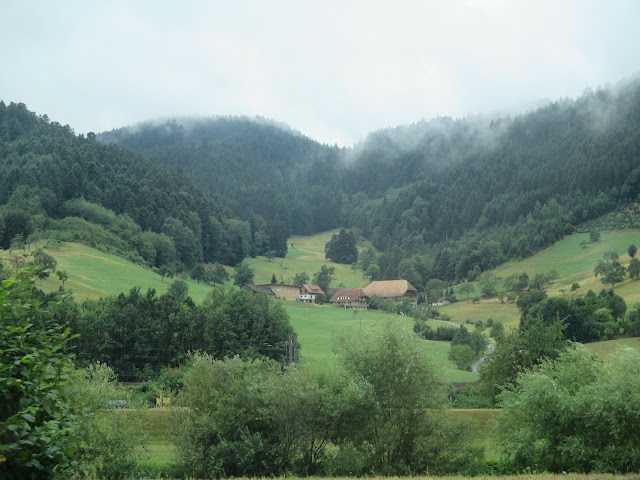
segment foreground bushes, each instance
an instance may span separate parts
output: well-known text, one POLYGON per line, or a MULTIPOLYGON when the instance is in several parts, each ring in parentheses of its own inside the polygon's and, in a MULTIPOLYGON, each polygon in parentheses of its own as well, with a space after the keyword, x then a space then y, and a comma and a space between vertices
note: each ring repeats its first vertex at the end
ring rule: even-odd
POLYGON ((554 472, 636 472, 640 470, 640 364, 640 353, 629 348, 621 349, 603 363, 584 347, 580 346, 564 351, 557 360, 546 360, 537 367, 518 376, 516 387, 502 393, 500 398, 504 411, 501 432, 510 459, 521 469, 535 467, 540 470, 554 472))
POLYGON ((389 321, 380 334, 361 334, 356 338, 343 337, 338 344, 342 367, 331 371, 315 371, 310 367, 291 368, 284 371, 275 362, 262 360, 244 362, 238 358, 216 361, 205 355, 195 357, 184 379, 182 403, 190 408, 184 411, 182 439, 178 442, 182 469, 185 475, 199 477, 258 476, 292 473, 299 474, 359 475, 370 474, 448 473, 465 469, 478 455, 464 443, 464 431, 461 425, 454 425, 436 411, 447 403, 437 368, 423 353, 418 338, 389 321))

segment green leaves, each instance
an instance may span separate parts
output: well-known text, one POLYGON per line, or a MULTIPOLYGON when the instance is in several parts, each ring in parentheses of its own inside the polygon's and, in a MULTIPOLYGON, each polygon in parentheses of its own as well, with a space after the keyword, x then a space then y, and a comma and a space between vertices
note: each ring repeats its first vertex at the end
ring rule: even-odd
POLYGON ((64 329, 52 322, 52 310, 56 305, 43 306, 35 299, 34 270, 30 269, 18 273, 15 281, 3 281, 0 290, 0 345, 4 346, 0 352, 0 399, 0 450, 5 461, 0 462, 0 475, 4 478, 48 478, 69 466, 69 458, 66 452, 72 442, 75 415, 68 401, 67 393, 70 377, 69 329, 64 329))
POLYGON ((504 440, 505 451, 521 468, 535 465, 542 469, 554 472, 565 471, 590 472, 636 472, 640 466, 638 451, 640 436, 637 427, 640 415, 640 354, 632 349, 620 349, 603 363, 591 352, 582 346, 575 346, 561 354, 557 361, 546 360, 536 368, 520 375, 515 386, 500 395, 501 405, 504 409, 500 430, 504 440))

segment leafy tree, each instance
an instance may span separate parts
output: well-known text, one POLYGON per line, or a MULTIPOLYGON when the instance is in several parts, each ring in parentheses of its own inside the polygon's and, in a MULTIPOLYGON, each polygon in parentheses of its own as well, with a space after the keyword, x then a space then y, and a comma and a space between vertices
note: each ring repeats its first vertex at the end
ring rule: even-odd
POLYGON ((276 253, 276 251, 274 250, 267 250, 269 251, 265 252, 265 255, 270 263, 272 259, 273 259, 276 253))
POLYGON ((518 468, 528 468, 533 465, 550 472, 636 472, 640 467, 640 457, 633 454, 640 440, 640 433, 635 426, 640 420, 640 354, 629 348, 619 350, 604 363, 585 347, 575 346, 562 352, 556 360, 543 360, 535 370, 525 371, 519 375, 514 386, 500 395, 500 405, 506 411, 501 423, 501 436, 505 439, 506 452, 518 468))
POLYGON ((373 263, 368 266, 366 271, 366 275, 370 280, 371 281, 375 281, 379 279, 380 279, 380 268, 377 264, 373 263))
POLYGON ((504 389, 514 384, 519 373, 541 363, 546 358, 555 359, 567 345, 563 331, 564 327, 559 320, 548 323, 538 318, 534 318, 523 328, 506 335, 502 342, 498 343, 495 349, 482 364, 479 370, 482 387, 488 396, 494 400, 497 394, 504 389))
POLYGON ((504 338, 505 334, 505 330, 504 326, 502 322, 498 322, 496 321, 491 325, 490 336, 498 343, 500 343, 504 338))
POLYGON ((64 285, 65 283, 68 279, 68 273, 64 270, 58 270, 56 273, 59 279, 62 283, 62 287, 64 290, 64 285))
POLYGON ((27 270, 18 273, 14 280, 4 280, 0 286, 0 345, 0 399, 0 476, 7 479, 46 478, 68 474, 72 459, 76 416, 70 402, 69 389, 72 377, 69 328, 52 321, 52 315, 58 307, 57 301, 51 301, 45 308, 38 299, 32 279, 38 270, 27 270))
POLYGON ((468 299, 471 293, 475 290, 474 286, 470 283, 464 283, 458 287, 458 292, 463 295, 468 299))
POLYGON ((635 244, 631 244, 628 248, 627 253, 628 251, 628 255, 632 258, 634 258, 637 252, 637 248, 635 244))
POLYGON ((215 264, 211 265, 207 265, 205 268, 205 275, 204 279, 208 284, 212 284, 214 285, 218 284, 222 284, 230 278, 228 273, 224 266, 219 264, 215 264))
POLYGON ((627 313, 626 320, 629 327, 629 334, 633 336, 640 336, 640 303, 636 303, 627 313))
POLYGON ((425 291, 428 302, 433 302, 440 298, 446 285, 444 281, 434 278, 428 281, 425 287, 425 291))
POLYGON ((233 284, 240 287, 249 283, 253 283, 254 272, 247 262, 241 262, 236 268, 233 274, 233 284))
POLYGON ((528 273, 524 272, 520 274, 515 273, 505 278, 504 287, 507 291, 522 290, 526 289, 529 285, 529 278, 528 273))
POLYGON ((246 363, 238 357, 216 362, 209 355, 195 357, 184 378, 183 401, 190 411, 190 415, 183 415, 181 421, 184 426, 182 435, 178 444, 180 467, 183 474, 190 477, 213 478, 236 476, 263 476, 279 474, 281 438, 267 396, 263 393, 270 378, 277 375, 277 363, 258 359, 246 363))
POLYGON ((170 278, 171 278, 175 275, 176 271, 174 267, 170 265, 161 265, 160 267, 156 269, 156 272, 160 275, 163 282, 165 277, 170 278))
POLYGON ((595 230, 591 230, 589 234, 589 238, 591 243, 594 243, 600 240, 600 232, 599 232, 595 230))
POLYGON ((501 278, 490 272, 486 272, 482 274, 478 281, 480 285, 483 296, 488 296, 496 292, 497 285, 501 280, 501 278))
POLYGON ((580 284, 576 282, 573 282, 571 286, 570 291, 573 291, 571 292, 578 290, 580 288, 580 284))
POLYGON ((201 280, 204 280, 206 273, 204 265, 201 263, 197 263, 193 268, 190 275, 192 279, 196 280, 199 284, 201 280))
POLYGON ((33 264, 39 266, 43 268, 39 269, 37 275, 42 284, 42 280, 49 277, 51 273, 55 272, 57 264, 56 260, 41 249, 38 249, 33 255, 33 264))
POLYGON ((358 259, 358 263, 363 272, 366 272, 370 264, 375 263, 376 257, 374 250, 370 247, 369 247, 361 252, 358 259))
POLYGON ((603 284, 611 284, 613 289, 615 284, 623 281, 626 275, 626 270, 617 260, 605 261, 600 260, 594 270, 594 274, 596 278, 600 275, 602 275, 601 280, 603 284))
POLYGON ((342 228, 337 236, 335 233, 325 246, 325 258, 330 259, 336 263, 349 264, 357 262, 358 258, 357 242, 355 234, 342 228))
POLYGON ((233 275, 235 285, 240 286, 253 283, 254 279, 254 271, 247 263, 243 261, 237 266, 233 275))
POLYGON ((293 282, 294 285, 299 285, 308 284, 310 279, 309 278, 308 274, 306 272, 302 272, 294 275, 293 282))
POLYGON ((636 258, 632 258, 629 264, 628 271, 629 277, 631 278, 635 278, 636 280, 640 279, 640 260, 636 258))
POLYGON ((313 284, 318 285, 323 291, 327 292, 330 286, 330 284, 335 275, 335 267, 327 267, 326 265, 322 265, 320 271, 314 274, 313 279, 313 284))
POLYGON ((338 443, 341 449, 351 446, 351 457, 361 458, 372 471, 387 474, 428 471, 442 473, 455 469, 455 463, 473 458, 473 453, 466 449, 460 436, 461 431, 439 421, 442 417, 433 412, 445 405, 444 391, 439 387, 439 373, 430 359, 426 356, 420 339, 413 333, 401 328, 392 321, 386 321, 381 332, 375 334, 360 332, 356 335, 341 337, 335 347, 346 370, 354 380, 362 382, 367 388, 370 406, 358 413, 365 415, 358 422, 349 426, 338 443))
POLYGON ((536 304, 542 301, 547 297, 547 293, 543 290, 532 289, 528 291, 530 292, 520 294, 517 299, 516 305, 520 310, 522 314, 522 317, 526 316, 531 308, 536 304))
POLYGON ((448 353, 449 360, 453 362, 459 370, 470 371, 472 363, 477 359, 476 354, 472 348, 468 345, 456 345, 452 346, 448 353))
POLYGON ((143 417, 134 410, 126 412, 104 412, 111 400, 124 400, 129 408, 141 407, 132 397, 131 392, 117 385, 117 377, 110 367, 102 363, 94 363, 83 369, 78 370, 71 389, 74 401, 83 408, 82 414, 79 418, 79 427, 76 435, 82 441, 75 455, 89 472, 99 478, 127 478, 132 475, 139 461, 143 459, 143 453, 146 446, 146 437, 144 433, 143 417))

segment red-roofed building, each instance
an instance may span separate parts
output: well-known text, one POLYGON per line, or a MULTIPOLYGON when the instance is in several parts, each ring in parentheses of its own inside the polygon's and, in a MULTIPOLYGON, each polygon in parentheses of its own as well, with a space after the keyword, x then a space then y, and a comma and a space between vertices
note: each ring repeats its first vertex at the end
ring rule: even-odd
POLYGON ((335 293, 329 301, 337 307, 341 307, 346 309, 363 310, 368 310, 369 296, 365 294, 363 289, 357 288, 352 289, 342 289, 335 293))
POLYGON ((324 294, 324 292, 319 286, 315 285, 303 284, 302 287, 302 291, 300 297, 300 301, 308 303, 315 303, 315 299, 316 295, 320 294, 324 294))

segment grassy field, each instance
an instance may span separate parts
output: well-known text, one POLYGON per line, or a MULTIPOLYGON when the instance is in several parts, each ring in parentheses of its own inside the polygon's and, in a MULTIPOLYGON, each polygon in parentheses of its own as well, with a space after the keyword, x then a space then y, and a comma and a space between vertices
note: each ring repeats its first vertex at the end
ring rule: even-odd
MULTIPOLYGON (((175 444, 176 438, 175 434, 179 425, 179 418, 176 410, 171 408, 163 409, 151 409, 144 410, 134 410, 126 413, 134 415, 142 415, 144 421, 140 423, 144 426, 140 433, 147 437, 148 443, 141 455, 143 459, 140 465, 156 468, 163 468, 175 462, 177 455, 175 444)), ((493 424, 500 411, 493 409, 461 409, 453 410, 449 409, 441 411, 444 415, 464 423, 469 427, 469 440, 485 450, 485 457, 490 460, 496 460, 499 456, 499 450, 493 434, 493 424)))
MULTIPOLYGON (((65 289, 70 289, 76 299, 96 299, 109 295, 116 295, 122 292, 128 292, 133 286, 139 286, 144 291, 152 287, 160 294, 166 292, 173 279, 162 279, 159 275, 148 269, 111 254, 104 253, 82 244, 74 243, 64 243, 57 249, 44 249, 47 253, 55 258, 58 263, 57 269, 68 271, 69 278, 65 283, 65 289)), ((196 303, 201 303, 211 287, 196 282, 189 279, 185 279, 189 287, 189 292, 196 303)), ((46 291, 57 290, 62 284, 55 274, 42 282, 42 289, 46 291)), ((0 253, 2 257, 7 258, 9 253, 5 251, 0 253)))
MULTIPOLYGON (((630 258, 626 252, 630 244, 640 245, 640 229, 602 233, 600 241, 589 245, 585 248, 581 247, 581 242, 589 240, 589 234, 577 234, 568 236, 563 240, 527 259, 505 263, 492 271, 495 275, 505 278, 512 274, 526 272, 531 279, 538 273, 546 273, 554 269, 561 275, 547 290, 549 296, 562 296, 570 298, 584 295, 589 289, 597 293, 604 288, 609 289, 610 285, 603 285, 600 278, 595 278, 592 271, 605 252, 615 251, 619 254, 621 263, 627 268, 630 258), (580 283, 580 289, 570 293, 572 283, 580 283)), ((501 321, 508 327, 514 328, 518 325, 520 313, 514 302, 501 304, 496 298, 482 300, 475 304, 468 300, 441 307, 441 311, 451 316, 453 322, 462 324, 468 319, 474 321, 480 320, 485 321, 489 318, 501 321)), ((615 293, 623 297, 629 307, 640 300, 640 282, 628 279, 615 286, 615 293)), ((470 297, 479 295, 479 287, 475 283, 476 291, 470 297)), ((500 283, 498 290, 503 289, 500 283)))
MULTIPOLYGON (((385 313, 378 311, 366 311, 355 313, 345 309, 294 302, 286 302, 287 310, 290 315, 292 326, 297 333, 301 347, 300 353, 302 362, 312 362, 331 366, 336 358, 332 351, 334 339, 344 331, 367 331, 376 330, 385 319, 385 313)), ((424 341, 424 347, 431 357, 442 366, 446 382, 474 382, 478 380, 478 375, 470 372, 458 370, 448 361, 447 357, 450 346, 448 342, 430 341, 424 341)), ((400 328, 412 329, 414 323, 413 318, 396 316, 395 319, 399 322, 400 328)))
MULTIPOLYGON (((589 240, 589 234, 577 234, 569 236, 552 246, 527 259, 516 262, 509 262, 494 270, 495 274, 504 278, 514 273, 528 272, 530 279, 537 273, 544 273, 555 269, 560 274, 560 279, 554 282, 548 290, 549 296, 581 296, 590 289, 597 292, 606 287, 594 276, 592 271, 605 252, 615 251, 619 254, 621 263, 626 267, 631 259, 626 252, 630 244, 640 245, 640 230, 627 230, 625 231, 603 232, 600 241, 589 245, 585 248, 580 247, 581 242, 589 240), (581 288, 576 291, 569 293, 569 289, 574 282, 579 283, 581 288)), ((628 305, 640 301, 640 284, 628 279, 615 287, 616 293, 624 297, 628 305)))
POLYGON ((474 322, 479 321, 486 322, 490 317, 495 321, 500 321, 508 328, 517 328, 520 316, 520 312, 514 302, 506 302, 502 305, 498 299, 488 299, 475 304, 470 301, 464 301, 451 304, 440 308, 440 311, 451 316, 451 321, 458 324, 463 324, 468 320, 474 322))
POLYGON ((324 247, 333 234, 337 234, 340 230, 336 229, 311 236, 293 236, 288 239, 288 252, 285 258, 274 258, 270 261, 265 257, 259 257, 247 260, 248 264, 255 270, 255 284, 269 283, 274 273, 279 282, 283 278, 285 283, 290 283, 295 274, 306 272, 311 280, 314 273, 318 272, 323 265, 335 268, 336 279, 331 286, 337 286, 341 285, 348 288, 356 288, 363 287, 369 284, 368 279, 364 277, 361 270, 353 271, 350 266, 331 262, 324 258, 324 247), (295 244, 293 248, 289 245, 295 244))
POLYGON ((596 353, 602 358, 603 358, 610 354, 615 352, 619 347, 630 347, 640 351, 640 337, 636 337, 632 338, 626 338, 604 341, 591 343, 585 345, 596 353))

